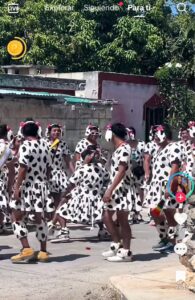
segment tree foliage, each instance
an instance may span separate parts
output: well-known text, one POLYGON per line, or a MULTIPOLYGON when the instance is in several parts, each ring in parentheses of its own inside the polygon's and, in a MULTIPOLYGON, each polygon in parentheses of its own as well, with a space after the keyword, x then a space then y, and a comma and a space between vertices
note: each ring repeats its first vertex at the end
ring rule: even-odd
POLYGON ((188 89, 186 79, 184 75, 184 71, 182 65, 178 63, 173 63, 169 62, 155 73, 156 78, 158 79, 160 92, 162 96, 162 101, 163 105, 167 108, 167 116, 166 120, 168 124, 172 127, 177 129, 188 124, 189 121, 193 119, 195 114, 195 110, 191 102, 191 96, 188 89))
POLYGON ((192 13, 173 16, 169 7, 164 6, 164 0, 139 0, 125 1, 123 6, 119 7, 116 0, 86 0, 84 3, 83 0, 19 0, 16 2, 20 4, 20 12, 16 15, 10 15, 7 11, 7 1, 0 0, 0 30, 1 34, 0 47, 0 64, 9 64, 14 62, 6 51, 6 45, 15 35, 25 39, 28 46, 28 52, 20 63, 29 63, 38 64, 55 65, 59 71, 67 72, 70 71, 88 71, 97 70, 138 74, 153 75, 158 68, 168 61, 177 61, 182 63, 189 79, 193 77, 194 61, 193 57, 194 49, 193 41, 195 29, 192 13), (144 18, 135 18, 136 12, 127 10, 128 3, 133 3, 137 5, 151 4, 151 10, 146 12, 144 18), (104 6, 111 6, 115 5, 118 9, 114 11, 105 10, 95 11, 85 10, 86 6, 91 5, 95 7, 104 6), (74 8, 72 11, 63 9, 66 5, 74 8), (47 7, 54 8, 49 10, 47 7))

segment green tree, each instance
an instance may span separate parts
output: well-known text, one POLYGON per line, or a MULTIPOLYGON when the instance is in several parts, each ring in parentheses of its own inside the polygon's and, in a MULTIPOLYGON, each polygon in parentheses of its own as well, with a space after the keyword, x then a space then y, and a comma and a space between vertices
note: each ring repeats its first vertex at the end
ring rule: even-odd
POLYGON ((15 15, 8 14, 7 9, 7 1, 0 0, 0 30, 1 34, 0 45, 0 64, 9 64, 18 63, 18 61, 13 61, 6 50, 6 45, 14 36, 18 36, 22 38, 27 42, 28 50, 26 55, 21 59, 20 63, 26 63, 52 65, 56 66, 59 72, 84 71, 89 71, 98 70, 149 75, 153 75, 157 69, 168 61, 174 61, 182 63, 186 76, 191 87, 194 80, 194 28, 193 13, 185 14, 181 14, 177 16, 173 16, 170 9, 164 5, 164 0, 132 0, 131 2, 137 5, 142 5, 151 4, 151 10, 144 13, 145 18, 135 18, 136 12, 131 11, 127 11, 127 6, 130 0, 125 0, 124 5, 120 8, 117 0, 76 0, 17 0, 21 7, 19 14, 15 15), (102 10, 96 10, 92 11, 85 9, 86 5, 101 6, 111 6, 116 5, 116 11, 102 10), (64 6, 66 5, 74 7, 73 11, 58 9, 59 5, 64 6), (49 5, 55 6, 57 10, 47 9, 49 5))
POLYGON ((185 77, 184 69, 180 63, 173 63, 169 62, 155 73, 155 75, 158 80, 159 85, 160 93, 162 97, 162 102, 167 110, 167 115, 166 122, 172 127, 176 129, 186 125, 189 121, 194 119, 195 109, 192 103, 192 96, 189 91, 187 84, 187 81, 185 77))

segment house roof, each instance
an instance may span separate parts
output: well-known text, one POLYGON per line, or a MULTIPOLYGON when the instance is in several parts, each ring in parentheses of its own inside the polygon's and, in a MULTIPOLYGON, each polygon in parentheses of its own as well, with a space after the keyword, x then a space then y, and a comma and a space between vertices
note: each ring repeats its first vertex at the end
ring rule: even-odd
POLYGON ((72 96, 65 94, 54 93, 44 92, 36 92, 19 90, 11 89, 0 89, 0 95, 2 95, 9 96, 7 95, 16 96, 23 96, 39 98, 47 98, 57 99, 59 103, 60 102, 70 104, 93 104, 106 105, 110 105, 117 104, 117 102, 112 100, 96 100, 88 98, 82 97, 84 98, 72 96))
POLYGON ((54 70, 57 68, 53 66, 36 65, 31 64, 21 65, 17 65, 13 64, 11 65, 4 65, 0 66, 1 68, 8 69, 13 68, 11 69, 25 68, 29 68, 44 69, 50 69, 54 70))

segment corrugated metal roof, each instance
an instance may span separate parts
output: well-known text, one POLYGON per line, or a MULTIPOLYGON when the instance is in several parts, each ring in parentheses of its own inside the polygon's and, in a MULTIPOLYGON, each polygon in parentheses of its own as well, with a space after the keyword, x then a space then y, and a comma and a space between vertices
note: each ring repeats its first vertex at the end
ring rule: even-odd
POLYGON ((71 96, 73 97, 69 96, 67 96, 64 98, 66 103, 74 104, 78 103, 89 104, 96 104, 101 102, 99 101, 90 99, 77 97, 71 96))
POLYGON ((52 98, 56 98, 61 101, 68 104, 109 104, 107 105, 117 104, 117 101, 111 100, 97 100, 88 98, 84 98, 72 96, 66 94, 62 94, 45 92, 38 92, 28 91, 9 89, 0 89, 0 95, 7 95, 26 96, 41 97, 52 98))
POLYGON ((46 97, 63 97, 67 96, 65 94, 61 94, 45 92, 40 92, 26 91, 10 89, 0 89, 0 94, 7 95, 21 95, 36 96, 43 97, 41 96, 46 97))

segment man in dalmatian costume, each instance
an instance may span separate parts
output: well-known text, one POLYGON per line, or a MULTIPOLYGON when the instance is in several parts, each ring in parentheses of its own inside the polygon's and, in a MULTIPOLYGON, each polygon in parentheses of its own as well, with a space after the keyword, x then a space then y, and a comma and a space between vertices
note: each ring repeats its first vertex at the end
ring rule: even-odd
MULTIPOLYGON (((144 198, 147 193, 150 181, 151 181, 152 177, 152 170, 155 157, 158 151, 159 147, 155 141, 154 142, 153 126, 151 126, 149 134, 149 142, 145 144, 144 155, 144 169, 145 173, 144 178, 144 183, 142 187, 144 191, 144 198)), ((150 208, 148 212, 149 219, 148 223, 153 226, 154 224, 154 222, 152 218, 150 212, 150 208)))
POLYGON ((104 208, 103 221, 111 235, 112 239, 112 242, 109 250, 102 253, 104 258, 111 262, 127 262, 132 261, 132 252, 130 251, 131 233, 131 229, 128 220, 128 216, 130 211, 138 209, 138 206, 141 207, 141 201, 136 202, 137 198, 136 189, 132 172, 131 155, 131 149, 129 145, 126 141, 127 131, 124 125, 120 123, 116 123, 109 126, 106 132, 105 138, 108 142, 112 142, 115 148, 111 161, 111 179, 103 198, 105 204, 104 208), (120 229, 120 234, 112 218, 114 214, 116 214, 120 229))
POLYGON ((157 143, 155 143, 154 138, 153 126, 152 125, 150 130, 149 137, 149 142, 145 144, 144 155, 144 161, 145 179, 146 183, 147 183, 151 180, 152 176, 152 171, 153 165, 155 158, 156 155, 158 151, 159 147, 157 143))
MULTIPOLYGON (((138 172, 134 171, 133 174, 134 172, 135 185, 137 189, 137 193, 138 193, 142 203, 143 201, 143 197, 144 195, 142 187, 144 182, 144 173, 143 164, 144 158, 145 142, 137 139, 136 136, 136 131, 134 127, 125 128, 127 129, 127 140, 130 146, 132 151, 131 154, 131 158, 133 169, 134 170, 138 170, 138 172)), ((132 219, 133 219, 133 223, 138 223, 141 221, 143 221, 142 216, 140 212, 135 211, 133 214, 132 219)))
MULTIPOLYGON (((52 168, 50 182, 49 181, 50 187, 50 191, 54 199, 55 211, 56 211, 62 198, 62 194, 66 189, 67 182, 68 178, 67 171, 74 173, 74 167, 71 158, 71 153, 67 144, 62 138, 62 128, 60 124, 49 124, 46 130, 46 140, 49 146, 52 157, 52 168)), ((48 224, 48 232, 50 239, 69 240, 70 238, 69 234, 69 230, 66 225, 66 221, 60 219, 55 213, 52 220, 48 224), (60 230, 55 237, 56 226, 53 224, 60 223, 60 230)))
MULTIPOLYGON (((100 153, 100 162, 104 165, 106 162, 106 160, 104 156, 102 155, 100 145, 98 144, 98 140, 101 136, 101 133, 99 127, 95 125, 91 124, 90 124, 86 127, 85 136, 85 137, 78 142, 75 149, 75 158, 76 164, 75 168, 78 169, 83 164, 83 160, 81 155, 88 147, 89 146, 96 146, 100 153)), ((109 234, 105 227, 104 226, 102 221, 98 222, 99 229, 98 233, 98 237, 100 240, 104 240, 109 238, 109 234)))
POLYGON ((157 230, 159 233, 160 242, 152 248, 157 251, 164 251, 169 252, 173 251, 176 235, 177 237, 177 224, 174 218, 175 210, 178 206, 178 204, 175 200, 171 198, 166 188, 169 177, 173 174, 179 172, 182 160, 182 154, 180 149, 177 144, 171 141, 172 135, 170 130, 168 126, 164 125, 156 125, 153 127, 154 141, 158 144, 159 148, 154 160, 152 172, 152 177, 145 200, 144 201, 144 206, 150 208, 151 214, 155 222, 157 230), (162 203, 162 209, 160 214, 156 216, 156 210, 162 203))
MULTIPOLYGON (((100 151, 100 147, 98 144, 98 138, 102 137, 101 136, 101 133, 98 127, 98 126, 90 124, 89 124, 86 129, 85 134, 85 138, 81 139, 77 144, 75 150, 75 154, 76 168, 77 168, 81 165, 83 160, 82 161, 81 153, 85 150, 86 150, 88 146, 95 145, 100 151)), ((101 151, 100 152, 101 154, 101 151)))
POLYGON ((0 233, 3 233, 5 230, 5 224, 7 221, 10 222, 9 211, 9 200, 11 193, 12 186, 14 179, 14 166, 12 162, 12 155, 11 150, 8 143, 7 136, 8 132, 8 128, 6 124, 0 124, 0 233))
POLYGON ((99 151, 97 151, 96 146, 90 146, 81 154, 85 163, 79 167, 69 179, 67 189, 64 195, 64 198, 66 203, 61 205, 57 212, 61 218, 65 218, 73 222, 86 224, 90 222, 92 225, 102 219, 102 215, 103 205, 102 197, 104 193, 105 188, 109 180, 109 173, 101 163, 99 163, 99 151), (71 191, 74 189, 76 189, 72 195, 71 191))
POLYGON ((20 241, 22 245, 22 249, 20 253, 12 257, 11 259, 13 263, 17 263, 23 261, 27 262, 31 259, 35 257, 35 251, 30 246, 28 239, 28 231, 26 225, 23 220, 24 216, 32 212, 35 216, 36 232, 36 236, 40 244, 40 250, 37 256, 38 261, 44 262, 48 261, 47 244, 47 231, 46 214, 51 213, 54 209, 53 199, 49 191, 48 182, 52 165, 52 159, 50 150, 48 144, 42 139, 38 138, 38 131, 39 127, 37 123, 33 121, 28 121, 21 124, 21 133, 24 138, 24 141, 20 147, 19 152, 19 167, 18 176, 14 188, 14 194, 10 205, 12 209, 13 229, 15 235, 20 241))

